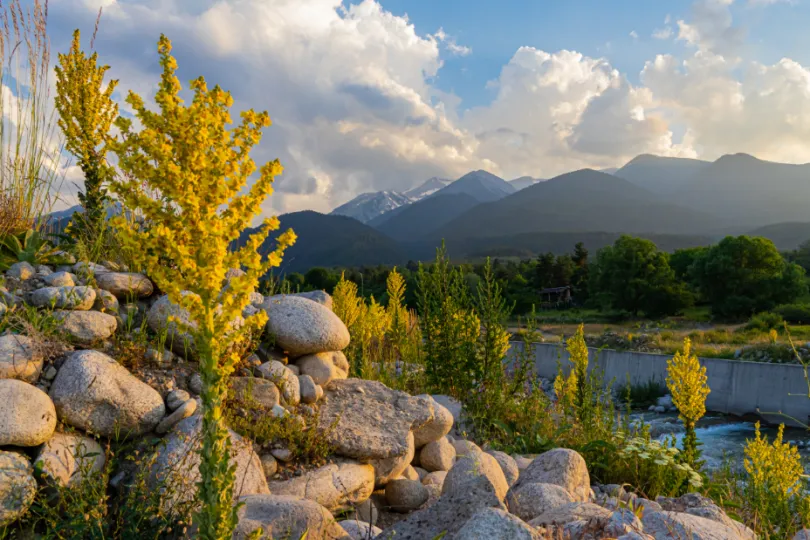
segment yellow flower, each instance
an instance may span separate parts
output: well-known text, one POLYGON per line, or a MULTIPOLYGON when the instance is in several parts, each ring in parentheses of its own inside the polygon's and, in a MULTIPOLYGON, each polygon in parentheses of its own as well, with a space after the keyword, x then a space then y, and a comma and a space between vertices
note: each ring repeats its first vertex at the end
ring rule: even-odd
POLYGON ((701 366, 696 355, 691 354, 691 341, 685 337, 683 353, 677 352, 673 358, 668 361, 668 375, 666 381, 667 386, 672 395, 673 403, 679 411, 679 416, 687 427, 694 427, 695 423, 705 414, 705 402, 710 390, 707 383, 706 368, 701 366))

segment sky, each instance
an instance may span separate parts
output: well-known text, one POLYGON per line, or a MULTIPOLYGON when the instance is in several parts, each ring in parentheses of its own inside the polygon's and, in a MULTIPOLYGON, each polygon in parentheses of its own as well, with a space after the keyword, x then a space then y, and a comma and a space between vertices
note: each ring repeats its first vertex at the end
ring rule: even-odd
MULTIPOLYGON (((268 110, 273 121, 253 155, 259 163, 278 157, 285 169, 264 209, 267 215, 309 209, 326 212, 365 191, 407 190, 434 176, 456 178, 472 170, 485 169, 508 180, 522 176, 549 178, 575 169, 618 167, 642 153, 713 160, 727 153, 747 152, 763 159, 794 163, 810 161, 810 0, 387 0, 50 0, 49 30, 53 51, 67 50, 74 27, 90 36, 100 7, 104 9, 94 48, 122 89, 153 97, 160 72, 155 43, 162 32, 172 40, 182 83, 201 75, 234 94, 235 109, 268 110)), ((123 90, 115 94, 126 114, 123 90)))

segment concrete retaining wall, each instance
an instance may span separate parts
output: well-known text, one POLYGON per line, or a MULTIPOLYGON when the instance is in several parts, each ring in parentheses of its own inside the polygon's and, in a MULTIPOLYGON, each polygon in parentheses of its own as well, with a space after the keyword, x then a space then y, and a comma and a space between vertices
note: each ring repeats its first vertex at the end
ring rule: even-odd
MULTIPOLYGON (((764 414, 780 412, 810 424, 810 400, 802 366, 796 365, 772 364, 726 360, 713 358, 700 358, 701 364, 706 367, 708 383, 711 390, 706 404, 709 411, 738 415, 757 414, 767 421, 798 425, 783 417, 764 414)), ((639 384, 654 380, 665 382, 668 356, 664 355, 589 348, 590 367, 597 365, 603 370, 606 382, 613 381, 614 386, 624 386, 629 373, 631 383, 639 384)), ((558 344, 534 344, 535 369, 539 376, 551 379, 557 375, 559 359, 566 370, 570 365, 567 352, 558 344)))

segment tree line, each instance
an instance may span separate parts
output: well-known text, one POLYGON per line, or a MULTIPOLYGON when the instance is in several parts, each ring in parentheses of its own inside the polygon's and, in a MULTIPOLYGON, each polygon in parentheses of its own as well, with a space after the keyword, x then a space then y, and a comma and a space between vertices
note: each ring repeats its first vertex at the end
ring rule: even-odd
MULTIPOLYGON (((579 242, 566 254, 545 253, 531 259, 492 259, 491 270, 507 301, 514 305, 513 314, 522 315, 549 305, 550 295, 542 293, 547 288, 570 287, 570 302, 557 302, 554 307, 583 307, 597 309, 615 318, 639 317, 656 318, 678 314, 695 305, 709 305, 714 318, 722 320, 739 320, 783 304, 801 303, 808 292, 806 272, 810 267, 810 240, 792 252, 780 253, 770 240, 760 237, 730 236, 711 246, 681 249, 669 253, 661 250, 650 240, 625 235, 593 255, 579 242)), ((392 267, 381 265, 370 267, 344 268, 313 268, 303 274, 294 273, 266 280, 266 288, 295 291, 321 289, 331 292, 342 276, 357 284, 361 296, 386 301, 386 281, 392 267)), ((398 269, 406 284, 405 306, 417 308, 415 280, 421 263, 411 261, 398 269)), ((470 291, 474 291, 486 272, 484 262, 457 262, 456 266, 470 291)))

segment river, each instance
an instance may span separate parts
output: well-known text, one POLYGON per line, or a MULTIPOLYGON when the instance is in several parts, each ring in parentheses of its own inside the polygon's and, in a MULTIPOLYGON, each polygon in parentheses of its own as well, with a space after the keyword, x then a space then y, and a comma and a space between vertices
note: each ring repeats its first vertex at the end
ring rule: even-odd
MULTIPOLYGON (((722 466, 724 459, 735 465, 742 466, 746 441, 754 438, 755 432, 754 423, 726 415, 709 413, 698 422, 696 433, 701 445, 702 456, 708 469, 713 470, 722 466)), ((631 418, 635 421, 643 419, 650 427, 652 435, 661 439, 675 435, 677 447, 681 448, 682 429, 676 413, 668 414, 644 413, 632 413, 631 418)), ((805 471, 810 475, 810 431, 796 428, 785 428, 784 439, 795 444, 804 460, 805 471)), ((777 427, 763 425, 760 430, 772 440, 776 436, 777 427)))

